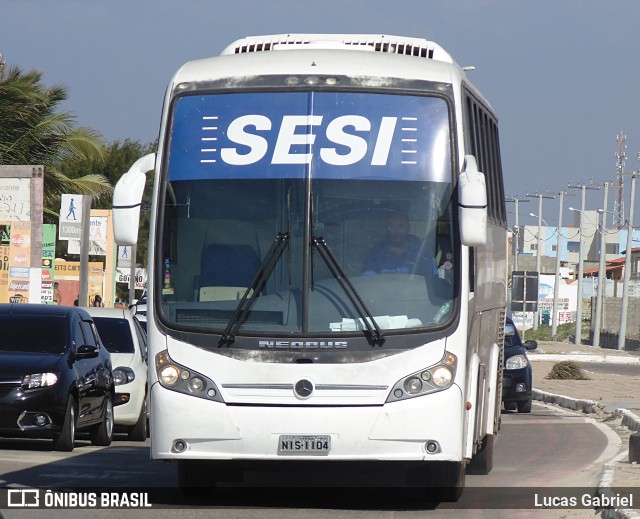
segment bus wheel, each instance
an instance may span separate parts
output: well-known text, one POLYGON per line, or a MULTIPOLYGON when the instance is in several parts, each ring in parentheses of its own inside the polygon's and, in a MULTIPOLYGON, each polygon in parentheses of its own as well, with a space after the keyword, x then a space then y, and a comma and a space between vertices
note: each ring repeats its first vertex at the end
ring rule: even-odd
POLYGON ((206 461, 200 460, 179 460, 177 465, 178 477, 178 485, 183 494, 188 495, 200 495, 213 494, 217 483, 214 470, 215 465, 206 461))
POLYGON ((489 474, 493 467, 494 435, 486 435, 483 439, 481 444, 468 467, 468 473, 475 475, 485 475, 489 474))
POLYGON ((466 472, 466 463, 464 462, 436 462, 431 466, 430 479, 429 484, 426 490, 429 497, 435 500, 443 502, 457 502, 462 495, 464 489, 466 472))

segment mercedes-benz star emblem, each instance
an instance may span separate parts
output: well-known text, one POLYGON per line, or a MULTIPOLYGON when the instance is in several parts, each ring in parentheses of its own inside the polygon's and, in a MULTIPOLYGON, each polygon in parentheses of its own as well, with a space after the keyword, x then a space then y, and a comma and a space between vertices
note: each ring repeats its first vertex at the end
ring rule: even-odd
POLYGON ((301 379, 295 384, 294 389, 296 395, 300 398, 305 399, 310 397, 314 389, 313 383, 307 379, 301 379))

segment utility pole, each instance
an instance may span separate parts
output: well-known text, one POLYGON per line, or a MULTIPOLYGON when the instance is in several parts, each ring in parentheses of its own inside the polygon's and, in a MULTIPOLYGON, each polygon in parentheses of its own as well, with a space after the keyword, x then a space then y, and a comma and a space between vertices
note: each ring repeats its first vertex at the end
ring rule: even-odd
POLYGON ((573 189, 580 188, 582 197, 580 210, 570 207, 569 210, 575 211, 579 211, 579 237, 580 235, 579 252, 578 285, 577 290, 576 327, 575 339, 574 343, 578 345, 582 343, 582 333, 581 329, 582 325, 583 295, 583 270, 584 244, 582 226, 583 228, 583 215, 585 210, 586 200, 586 189, 599 190, 599 187, 583 185, 577 184, 579 185, 569 185, 568 187, 573 189))
POLYGON ((629 218, 627 222, 627 240, 625 256, 624 278, 622 304, 619 335, 618 338, 618 350, 624 350, 626 341, 626 330, 628 306, 629 289, 631 253, 632 253, 632 241, 634 210, 635 188, 636 178, 640 171, 634 171, 632 174, 632 180, 630 200, 629 218))
POLYGON ((519 218, 519 202, 530 202, 529 198, 518 198, 517 195, 513 197, 509 197, 505 198, 505 202, 511 202, 515 203, 515 223, 513 236, 512 241, 512 248, 514 256, 514 269, 512 270, 518 271, 518 265, 519 243, 520 239, 519 218), (515 242, 515 246, 513 245, 515 242))
POLYGON ((623 181, 626 156, 626 135, 621 131, 617 136, 616 165, 617 189, 616 200, 614 206, 614 225, 617 229, 621 229, 624 225, 624 186, 623 181))
POLYGON ((606 295, 606 271, 605 267, 606 259, 606 218, 608 199, 609 182, 604 182, 604 194, 603 209, 598 211, 602 216, 600 230, 600 251, 598 277, 598 289, 596 301, 596 309, 594 327, 593 347, 600 347, 600 339, 602 324, 602 311, 603 299, 606 295))
MULTIPOLYGON (((536 270, 538 273, 538 281, 540 284, 541 268, 541 247, 542 249, 541 231, 543 218, 542 217, 542 198, 555 198, 555 195, 544 195, 537 193, 539 194, 531 195, 527 194, 528 197, 538 197, 538 230, 537 234, 536 257, 536 270)), ((539 311, 536 305, 536 310, 533 317, 533 329, 537 331, 539 323, 539 311)), ((535 297, 538 301, 539 304, 539 297, 535 297)), ((533 212, 529 214, 536 216, 533 212)))

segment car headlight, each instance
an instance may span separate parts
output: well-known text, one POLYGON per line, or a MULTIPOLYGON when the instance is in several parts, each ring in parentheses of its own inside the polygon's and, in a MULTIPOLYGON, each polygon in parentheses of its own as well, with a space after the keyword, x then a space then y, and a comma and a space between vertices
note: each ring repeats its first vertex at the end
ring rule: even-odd
POLYGON ((206 377, 175 362, 171 359, 167 351, 163 351, 156 355, 156 372, 160 383, 164 388, 205 399, 220 402, 224 402, 215 383, 206 377))
POLYGON ((524 354, 518 354, 508 358, 505 364, 505 369, 509 370, 525 368, 528 364, 528 361, 524 354))
POLYGON ((411 374, 405 377, 396 383, 392 389, 386 401, 391 402, 424 395, 446 389, 452 385, 455 377, 457 362, 457 358, 453 353, 445 352, 444 356, 438 364, 411 374))
POLYGON ((27 375, 23 376, 22 385, 23 389, 31 389, 52 386, 58 381, 59 375, 60 374, 47 372, 48 373, 39 373, 27 375))
POLYGON ((114 381, 116 386, 126 384, 132 382, 135 378, 135 372, 131 368, 125 367, 118 367, 113 370, 113 375, 114 381))

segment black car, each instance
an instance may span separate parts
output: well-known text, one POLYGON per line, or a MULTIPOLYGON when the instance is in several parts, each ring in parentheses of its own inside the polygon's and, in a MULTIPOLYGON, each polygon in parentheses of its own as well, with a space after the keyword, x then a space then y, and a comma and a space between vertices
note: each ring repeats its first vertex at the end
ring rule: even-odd
POLYGON ((530 413, 532 408, 532 371, 531 364, 527 356, 527 350, 537 349, 537 341, 527 341, 523 344, 512 320, 507 317, 505 326, 504 365, 502 399, 506 411, 516 410, 520 413, 530 413))
POLYGON ((102 344, 91 316, 83 308, 52 305, 14 304, 0 304, 0 437, 52 438, 55 450, 73 451, 76 430, 88 430, 93 445, 110 445, 112 438, 114 418, 113 409, 114 385, 110 354, 102 344))

